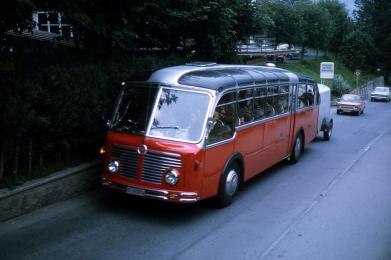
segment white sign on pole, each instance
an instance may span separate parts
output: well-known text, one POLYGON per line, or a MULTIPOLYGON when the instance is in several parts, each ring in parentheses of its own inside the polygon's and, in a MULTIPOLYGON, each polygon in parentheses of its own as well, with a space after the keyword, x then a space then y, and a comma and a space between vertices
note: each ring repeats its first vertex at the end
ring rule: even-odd
POLYGON ((320 67, 320 78, 323 79, 333 79, 334 77, 334 62, 321 62, 320 67))

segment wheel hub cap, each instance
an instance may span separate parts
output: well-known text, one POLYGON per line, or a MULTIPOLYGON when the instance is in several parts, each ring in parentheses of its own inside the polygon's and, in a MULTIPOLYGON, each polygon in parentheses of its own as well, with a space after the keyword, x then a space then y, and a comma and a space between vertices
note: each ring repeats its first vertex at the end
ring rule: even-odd
POLYGON ((226 180, 226 193, 230 196, 232 196, 236 191, 238 184, 239 181, 238 174, 233 168, 228 174, 226 180))
POLYGON ((301 150, 301 138, 297 138, 295 149, 295 155, 298 156, 300 154, 301 150))

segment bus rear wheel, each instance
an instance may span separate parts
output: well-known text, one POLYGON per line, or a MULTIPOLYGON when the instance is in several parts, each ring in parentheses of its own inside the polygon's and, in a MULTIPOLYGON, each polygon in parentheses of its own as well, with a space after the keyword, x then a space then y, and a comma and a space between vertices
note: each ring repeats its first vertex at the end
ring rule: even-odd
POLYGON ((221 178, 220 183, 219 189, 217 197, 217 205, 220 207, 225 207, 231 204, 233 200, 235 195, 237 194, 240 182, 240 168, 238 164, 236 163, 232 163, 225 171, 221 178))
POLYGON ((293 149, 292 147, 292 152, 289 158, 289 162, 292 164, 294 164, 298 162, 299 158, 301 155, 303 148, 303 138, 301 133, 299 133, 296 138, 294 144, 293 149))

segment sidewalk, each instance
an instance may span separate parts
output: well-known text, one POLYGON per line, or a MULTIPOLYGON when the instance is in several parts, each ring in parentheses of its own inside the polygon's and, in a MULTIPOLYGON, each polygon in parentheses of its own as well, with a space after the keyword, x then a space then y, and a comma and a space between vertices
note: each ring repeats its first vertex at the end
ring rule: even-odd
POLYGON ((56 202, 68 199, 75 196, 95 188, 99 185, 99 175, 101 171, 101 165, 100 161, 95 161, 90 163, 86 163, 78 166, 59 171, 43 178, 27 182, 13 190, 4 189, 0 190, 0 222, 17 216, 22 215, 42 207, 47 206, 56 202))

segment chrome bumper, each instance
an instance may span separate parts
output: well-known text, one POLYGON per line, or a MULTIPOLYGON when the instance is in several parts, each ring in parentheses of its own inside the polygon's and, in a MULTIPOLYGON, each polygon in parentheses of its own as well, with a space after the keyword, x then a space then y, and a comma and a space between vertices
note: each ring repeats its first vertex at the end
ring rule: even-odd
POLYGON ((387 96, 371 96, 371 99, 382 100, 387 100, 390 98, 387 96))
POLYGON ((102 177, 101 182, 102 186, 113 189, 132 195, 143 197, 167 201, 177 202, 184 203, 194 203, 198 201, 199 197, 198 193, 194 192, 171 192, 166 190, 152 189, 139 187, 135 186, 125 185, 113 182, 102 177), (137 194, 132 192, 132 193, 128 192, 128 187, 132 189, 137 189, 141 191, 141 192, 137 194))

